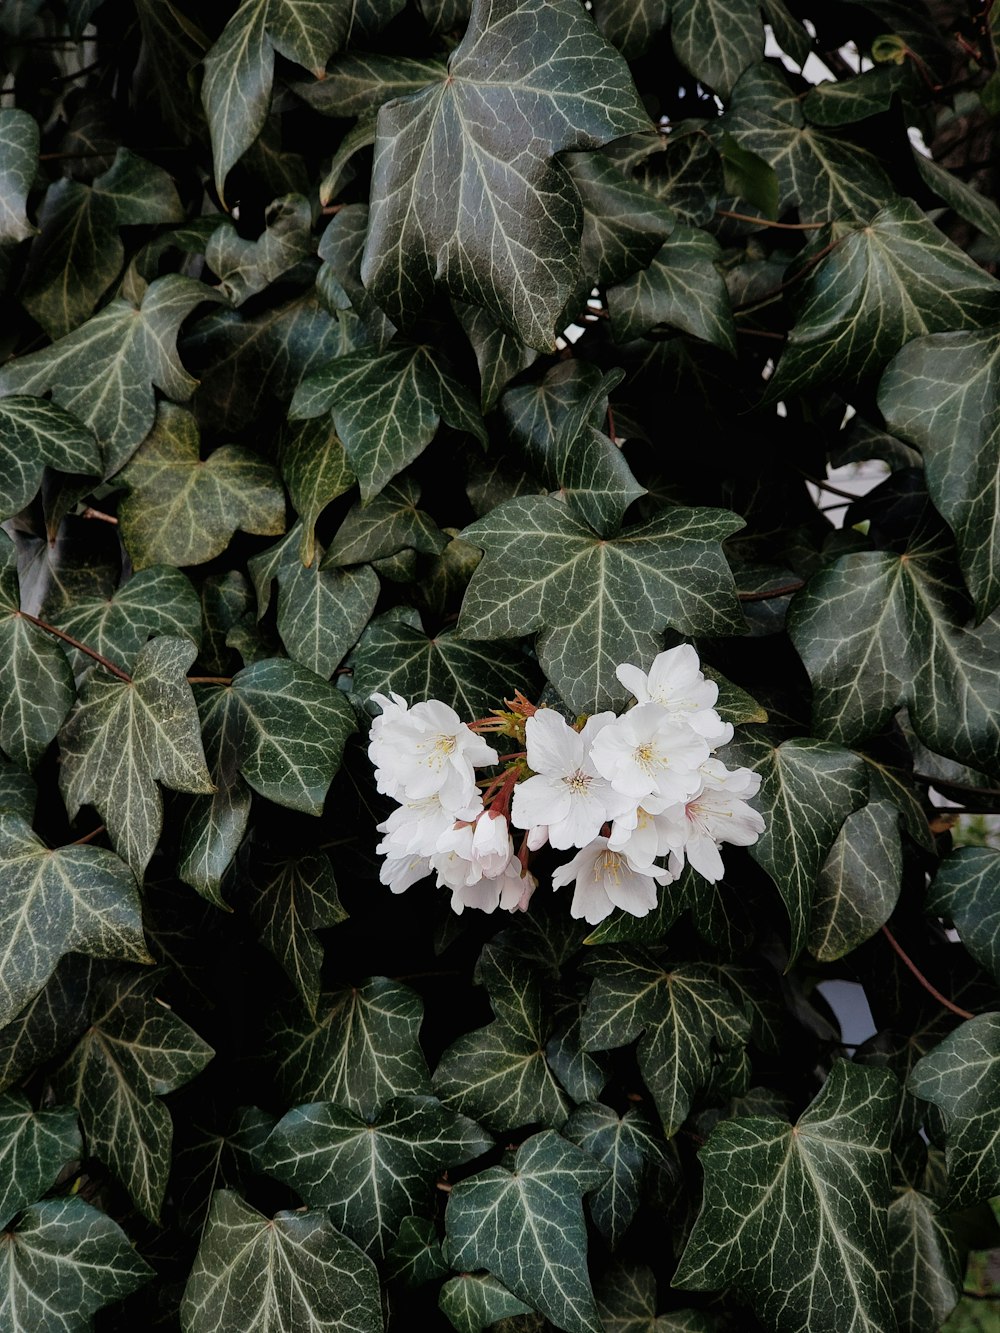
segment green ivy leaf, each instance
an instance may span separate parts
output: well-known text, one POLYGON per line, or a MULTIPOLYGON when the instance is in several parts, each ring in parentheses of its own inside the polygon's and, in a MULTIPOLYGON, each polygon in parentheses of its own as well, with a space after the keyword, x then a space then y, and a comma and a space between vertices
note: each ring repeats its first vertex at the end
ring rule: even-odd
POLYGON ((291 657, 314 673, 328 679, 357 640, 370 618, 380 593, 379 578, 369 566, 329 570, 320 568, 324 548, 313 541, 313 554, 309 567, 301 563, 301 533, 296 525, 284 540, 247 562, 257 595, 259 621, 266 612, 271 601, 273 583, 277 582, 277 629, 283 644, 291 657))
POLYGON ((708 85, 723 99, 727 99, 744 70, 763 56, 764 36, 759 4, 754 0, 688 0, 673 0, 671 7, 671 40, 678 58, 700 81, 708 85))
POLYGON ((559 490, 572 512, 600 534, 614 535, 629 504, 646 492, 636 481, 620 448, 605 434, 609 393, 622 379, 620 371, 602 375, 595 367, 575 360, 555 365, 539 383, 508 391, 502 399, 502 413, 509 432, 520 447, 529 468, 551 488, 559 490))
POLYGON ((773 879, 787 908, 791 925, 791 961, 796 958, 808 939, 813 901, 819 877, 837 835, 848 816, 867 802, 868 786, 864 764, 859 757, 835 745, 808 738, 793 738, 776 747, 759 735, 738 739, 727 752, 727 764, 745 766, 760 773, 763 785, 754 803, 765 818, 765 830, 749 854, 773 879))
POLYGON ((726 284, 718 265, 723 252, 715 238, 696 227, 679 222, 664 245, 659 249, 648 267, 610 288, 606 294, 613 336, 621 343, 636 338, 659 326, 674 327, 735 355, 735 325, 726 284))
POLYGON ((900 198, 882 208, 866 226, 836 223, 831 228, 832 251, 808 269, 795 296, 795 319, 768 391, 777 399, 834 379, 854 381, 879 369, 911 338, 946 330, 974 328, 995 322, 1000 314, 1000 285, 948 240, 913 202, 900 198))
POLYGON ((63 957, 47 984, 10 1024, 0 1030, 0 1090, 6 1090, 22 1082, 34 1068, 66 1050, 85 1028, 88 998, 94 975, 101 966, 82 954, 68 954, 63 957))
POLYGON ((264 1170, 295 1189, 308 1205, 325 1208, 336 1225, 369 1252, 384 1258, 404 1218, 412 1214, 426 1215, 432 1209, 435 1179, 444 1169, 466 1163, 491 1148, 492 1143, 469 1118, 448 1112, 432 1097, 391 1098, 372 1121, 331 1103, 317 1103, 293 1109, 281 1120, 257 1156, 264 1170))
POLYGON ((39 127, 34 118, 24 110, 4 107, 0 112, 0 245, 13 245, 31 236, 37 231, 28 218, 26 212, 27 199, 37 170, 39 146, 39 127))
POLYGON ((473 398, 437 350, 425 344, 392 344, 386 350, 367 349, 330 361, 324 369, 304 379, 296 391, 289 410, 291 419, 311 418, 330 412, 337 434, 343 442, 351 468, 359 479, 363 504, 376 497, 396 474, 418 457, 433 438, 442 420, 456 429, 472 434, 485 446, 487 438, 473 398))
POLYGON ((166 171, 120 147, 111 166, 88 186, 66 176, 56 181, 48 190, 39 215, 41 234, 32 247, 20 298, 23 305, 53 340, 65 336, 90 316, 100 299, 118 277, 125 260, 125 250, 119 235, 120 226, 183 222, 186 217, 175 187, 166 171))
POLYGON ((28 824, 32 823, 37 797, 37 788, 30 776, 19 766, 5 756, 0 755, 0 813, 7 813, 20 817, 28 824))
POLYGON ((882 378, 878 402, 889 430, 920 450, 926 473, 928 491, 936 508, 952 529, 964 578, 974 600, 979 620, 986 616, 1000 600, 1000 500, 995 483, 1000 461, 1000 328, 978 332, 950 332, 912 340, 895 357, 882 378))
POLYGON ((254 315, 232 309, 214 312, 199 321, 184 341, 185 352, 196 363, 202 382, 197 401, 200 419, 227 433, 242 431, 270 412, 273 399, 288 400, 302 377, 352 344, 342 324, 333 320, 311 291, 275 306, 270 304, 254 315))
POLYGON ((563 1129, 565 1137, 586 1151, 609 1171, 608 1179, 589 1197, 589 1209, 596 1225, 613 1249, 618 1245, 631 1223, 639 1205, 641 1188, 648 1164, 665 1158, 664 1146, 648 1116, 639 1108, 631 1108, 621 1116, 610 1107, 594 1102, 588 1102, 576 1108, 563 1129))
POLYGON ((536 646, 541 667, 571 708, 588 711, 624 705, 628 696, 613 673, 622 661, 647 666, 661 646, 660 631, 669 624, 685 633, 741 632, 742 621, 731 576, 719 543, 741 526, 743 521, 723 510, 679 507, 663 511, 642 525, 626 528, 613 540, 602 540, 558 499, 526 495, 503 504, 464 530, 463 537, 486 551, 466 593, 458 626, 460 636, 476 639, 508 638, 538 631, 536 646))
POLYGON ((434 1222, 429 1219, 411 1216, 404 1219, 399 1228, 398 1236, 386 1255, 386 1272, 391 1280, 402 1281, 407 1287, 414 1288, 447 1275, 449 1268, 443 1258, 441 1242, 434 1222))
POLYGON ((95 433, 104 453, 104 469, 107 476, 119 471, 152 427, 155 414, 154 384, 173 400, 187 401, 197 384, 179 360, 175 345, 178 330, 186 317, 202 302, 219 299, 214 291, 192 278, 170 273, 149 284, 138 306, 119 296, 77 329, 45 349, 14 359, 0 369, 0 395, 52 393, 54 401, 75 415, 95 433))
POLYGON ((716 1326, 710 1315, 696 1310, 676 1310, 656 1317, 657 1301, 656 1282, 653 1272, 645 1266, 628 1266, 620 1265, 610 1271, 596 1291, 598 1308, 605 1333, 713 1333, 716 1326))
POLYGON ((527 347, 519 338, 500 327, 488 313, 478 307, 455 301, 452 305, 475 354, 481 381, 481 409, 484 415, 492 410, 509 381, 534 363, 538 354, 535 349, 527 347))
POLYGON ((447 69, 443 60, 428 56, 401 56, 376 52, 342 54, 332 61, 322 82, 296 84, 296 92, 316 110, 338 118, 359 117, 376 110, 385 102, 417 92, 428 85, 446 77, 447 69))
MULTIPOLYGON (((338 311, 353 310, 362 322, 378 352, 395 337, 396 329, 365 287, 361 279, 361 262, 368 229, 369 210, 367 204, 353 204, 341 208, 325 230, 318 246, 318 256, 323 261, 316 281, 317 291, 330 308, 338 311)), ((353 136, 349 134, 343 142, 338 157, 347 151, 354 139, 362 133, 360 124, 353 136)), ((365 136, 365 147, 375 141, 374 121, 367 121, 370 133, 365 136)), ((332 185, 331 178, 337 168, 336 161, 323 188, 332 185)))
POLYGON ((7 1025, 46 984, 64 953, 85 952, 92 957, 122 959, 140 963, 151 962, 144 940, 139 897, 132 872, 115 854, 97 847, 72 845, 50 850, 18 815, 0 813, 0 871, 4 876, 5 892, 0 917, 3 945, 0 957, 0 1025, 7 1025))
POLYGON ((170 1170, 173 1129, 170 1114, 159 1098, 192 1080, 207 1064, 215 1052, 156 995, 157 976, 121 971, 100 984, 92 998, 87 1029, 54 1078, 59 1094, 78 1109, 89 1152, 106 1163, 124 1186, 140 1213, 157 1223, 170 1170))
POLYGON ((346 452, 329 419, 320 418, 297 423, 282 434, 280 453, 281 472, 291 503, 301 522, 299 555, 302 565, 312 565, 315 551, 315 525, 320 515, 329 503, 350 489, 356 478, 347 460, 346 452))
POLYGON ((452 1266, 459 1269, 486 1269, 514 1294, 569 1333, 600 1333, 601 1328, 586 1268, 580 1258, 587 1251, 581 1196, 603 1183, 607 1172, 587 1154, 549 1129, 529 1138, 518 1148, 513 1172, 496 1165, 456 1184, 449 1195, 446 1213, 447 1247, 452 1266))
POLYGON ((629 177, 607 156, 598 152, 569 154, 561 159, 568 170, 583 203, 584 217, 581 244, 581 260, 584 276, 589 282, 602 287, 621 281, 649 264, 676 224, 675 214, 640 181, 629 177))
POLYGON ((671 0, 594 0, 592 12, 601 32, 630 60, 645 51, 654 35, 666 26, 671 11, 671 0))
POLYGON ((270 105, 276 52, 322 78, 327 58, 353 36, 371 34, 401 9, 403 0, 389 0, 381 6, 367 0, 267 0, 244 0, 208 53, 201 96, 211 131, 216 187, 220 196, 224 198, 226 179, 232 167, 254 142, 264 125, 270 105))
POLYGON ((147 642, 137 653, 130 680, 125 682, 97 667, 88 676, 75 707, 61 733, 62 766, 60 780, 69 816, 74 819, 82 804, 91 804, 99 813, 117 850, 140 880, 159 840, 162 824, 162 799, 156 782, 177 791, 210 792, 214 788, 205 763, 194 700, 184 674, 197 655, 194 643, 165 635, 147 642))
POLYGON ((366 701, 374 692, 394 692, 413 702, 429 698, 441 700, 469 719, 483 716, 519 689, 531 695, 538 690, 538 678, 530 661, 520 651, 505 644, 480 643, 456 637, 454 633, 445 630, 429 639, 420 627, 394 618, 391 612, 369 625, 351 658, 354 694, 366 701))
POLYGON ((999 618, 993 617, 976 630, 967 627, 964 599, 956 588, 949 544, 936 535, 917 532, 907 552, 864 551, 842 557, 831 566, 818 572, 796 598, 789 618, 789 633, 813 683, 814 724, 828 737, 849 744, 880 732, 896 710, 906 704, 913 729, 929 749, 980 769, 995 769, 1000 763, 1000 722, 993 702, 999 618))
POLYGON ((914 1188, 899 1189, 889 1208, 887 1233, 891 1271, 890 1286, 892 1301, 899 1328, 919 1333, 937 1333, 960 1298, 964 1267, 947 1224, 934 1200, 914 1188))
POLYGON ((62 1106, 35 1112, 26 1096, 18 1092, 0 1096, 0 1227, 6 1227, 12 1218, 52 1186, 63 1167, 82 1155, 82 1141, 75 1112, 62 1106))
POLYGON ((453 297, 486 308, 498 323, 538 350, 554 350, 562 308, 576 286, 582 217, 578 196, 553 156, 561 150, 590 149, 649 125, 625 65, 572 0, 477 0, 464 39, 450 57, 447 77, 419 93, 385 105, 379 110, 369 232, 362 269, 363 281, 395 324, 400 325, 431 297, 438 278, 453 297), (546 57, 561 48, 574 50, 573 77, 564 80, 546 57))
POLYGON ((21 615, 21 596, 15 547, 5 532, 0 537, 0 644, 0 747, 28 770, 35 769, 73 704, 75 693, 72 671, 62 646, 55 638, 21 615))
POLYGON ((304 1023, 298 1014, 277 1021, 272 1046, 277 1057, 276 1076, 287 1100, 297 1102, 328 1100, 363 1117, 374 1117, 389 1098, 430 1092, 430 1079, 417 1036, 424 1011, 420 998, 409 987, 385 978, 372 978, 363 984, 323 996, 315 1019, 304 1023))
POLYGON ((872 154, 852 144, 817 130, 807 123, 798 93, 792 90, 783 74, 770 64, 757 64, 747 71, 736 86, 724 126, 739 146, 759 156, 772 167, 778 176, 781 210, 796 204, 804 221, 830 221, 846 217, 865 222, 894 196, 893 185, 872 154))
POLYGON ((952 851, 940 864, 928 892, 925 909, 930 914, 950 919, 957 930, 965 947, 977 962, 1000 980, 1000 852, 991 847, 961 847, 952 851))
POLYGON ((311 1016, 315 1019, 320 990, 320 970, 323 958, 323 949, 315 930, 335 926, 349 917, 340 901, 330 859, 321 852, 306 852, 294 858, 269 856, 256 852, 247 858, 246 875, 249 892, 249 910, 262 943, 276 957, 302 999, 311 1016))
POLYGON ((951 1212, 967 1208, 1000 1192, 1000 1133, 997 1126, 996 1108, 1000 1097, 1000 1014, 986 1012, 963 1023, 915 1064, 907 1083, 908 1090, 921 1099, 937 1106, 943 1113, 946 1121, 947 1205, 951 1212))
POLYGON ((239 446, 227 445, 214 450, 204 461, 200 456, 198 427, 191 413, 170 403, 160 403, 154 427, 117 479, 129 491, 119 508, 120 533, 136 569, 160 563, 178 566, 202 564, 223 552, 237 529, 260 535, 277 535, 285 530, 285 496, 275 468, 239 446))
POLYGON ((416 483, 409 477, 389 484, 367 507, 357 503, 349 512, 326 552, 324 566, 338 567, 369 562, 393 555, 406 548, 434 555, 442 550, 447 540, 429 515, 416 507, 421 493, 416 483))
MULTIPOLYGON (((201 637, 201 617, 197 594, 187 577, 180 570, 164 565, 154 565, 136 573, 109 596, 73 596, 54 610, 53 620, 58 627, 118 665, 131 660, 150 636, 170 636, 189 639, 197 645, 201 637)), ((89 666, 91 659, 71 649, 74 662, 81 669, 89 666)))
POLYGON ((913 161, 921 178, 933 193, 943 200, 946 205, 995 243, 1000 241, 1000 210, 995 201, 981 194, 972 184, 953 174, 937 162, 914 149, 913 161))
POLYGON ((279 1212, 270 1220, 229 1190, 214 1193, 211 1210, 181 1305, 181 1325, 185 1333, 296 1333, 310 1327, 334 1333, 381 1333, 383 1326, 377 1273, 371 1261, 350 1241, 336 1231, 324 1211, 279 1212))
POLYGON ((28 1208, 7 1235, 5 1271, 0 1291, 0 1324, 15 1333, 90 1333, 92 1316, 97 1310, 126 1296, 151 1278, 154 1272, 138 1254, 121 1228, 109 1217, 77 1197, 47 1200, 28 1208))
POLYGON ((312 216, 309 201, 300 195, 288 194, 272 201, 265 214, 265 231, 254 241, 241 237, 231 221, 223 221, 209 239, 205 251, 205 261, 220 280, 220 289, 234 306, 239 306, 262 290, 315 251, 311 233, 312 216))
POLYGON ((325 680, 300 665, 281 659, 262 658, 238 673, 228 685, 200 685, 195 688, 207 762, 215 785, 211 798, 192 802, 182 830, 179 876, 218 906, 226 907, 221 895, 221 881, 243 838, 250 812, 251 788, 277 804, 313 815, 321 814, 325 795, 339 766, 345 740, 357 725, 346 698, 325 680))
POLYGON ((434 1090, 445 1105, 484 1123, 497 1134, 529 1124, 563 1125, 569 1112, 569 1104, 546 1059, 545 1046, 551 1023, 546 1014, 541 976, 516 955, 496 944, 485 947, 477 964, 477 979, 488 991, 495 1018, 490 1025, 459 1037, 443 1054, 434 1073, 434 1090))
POLYGON ((241 670, 228 685, 198 685, 199 708, 204 726, 220 729, 220 754, 218 776, 223 784, 230 786, 237 772, 254 790, 275 803, 313 815, 321 814, 326 793, 340 763, 344 742, 357 726, 346 696, 327 681, 298 664, 282 659, 265 659, 241 670))
POLYGON ((809 122, 826 127, 850 124, 887 111, 894 95, 901 90, 904 79, 898 66, 881 66, 842 80, 825 80, 809 91, 802 103, 802 109, 809 122))
POLYGON ((885 801, 874 801, 847 816, 819 874, 810 917, 809 949, 819 961, 828 962, 844 956, 876 932, 890 917, 899 895, 902 870, 902 852, 899 828, 899 815, 895 806, 885 801))
POLYGON ((508 1291, 499 1281, 487 1274, 464 1273, 450 1279, 442 1286, 439 1297, 439 1308, 459 1333, 479 1333, 502 1320, 531 1312, 531 1307, 508 1291))
POLYGON ((698 1291, 734 1285, 750 1299, 760 1318, 787 1333, 843 1333, 847 1330, 890 1329, 894 1321, 889 1301, 885 1212, 888 1201, 889 1132, 898 1089, 892 1074, 837 1061, 820 1093, 793 1126, 774 1117, 726 1120, 718 1125, 700 1154, 705 1172, 705 1201, 674 1278, 674 1285, 698 1291), (735 1190, 742 1203, 737 1211, 730 1205, 735 1190))
POLYGON ((583 1048, 591 1051, 618 1048, 638 1039, 637 1054, 640 1071, 656 1105, 666 1136, 671 1137, 685 1121, 699 1092, 719 1076, 727 1085, 735 1079, 737 1086, 729 1091, 743 1091, 743 1052, 750 1038, 750 1020, 735 995, 705 968, 694 964, 667 969, 643 950, 610 945, 601 958, 587 962, 587 970, 595 974, 582 1023, 583 1048))
POLYGON ((28 505, 37 493, 46 466, 65 472, 100 476, 104 469, 95 438, 75 417, 55 404, 37 397, 14 395, 0 400, 0 515, 5 518, 13 516, 28 505))

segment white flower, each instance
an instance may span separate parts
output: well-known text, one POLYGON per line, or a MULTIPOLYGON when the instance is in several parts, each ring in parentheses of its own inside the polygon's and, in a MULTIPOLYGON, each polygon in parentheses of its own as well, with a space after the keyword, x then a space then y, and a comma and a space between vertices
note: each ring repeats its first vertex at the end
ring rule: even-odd
POLYGON ((651 865, 653 861, 670 850, 670 844, 666 840, 658 822, 658 811, 652 811, 640 805, 633 811, 628 812, 614 821, 608 841, 609 849, 623 853, 636 865, 651 865))
POLYGON ((388 835, 376 846, 379 853, 391 858, 415 855, 428 857, 438 850, 439 840, 453 829, 457 820, 474 820, 483 807, 472 805, 458 812, 445 808, 436 794, 421 799, 404 801, 381 823, 377 825, 377 831, 388 835))
POLYGON ((592 744, 592 761, 598 772, 611 783, 612 787, 637 802, 651 796, 663 802, 684 801, 698 790, 701 780, 697 770, 710 757, 707 740, 656 703, 644 703, 634 708, 603 728, 592 744))
POLYGON ((540 825, 548 825, 548 841, 556 850, 584 846, 596 837, 605 822, 623 813, 634 803, 631 798, 615 791, 593 766, 590 750, 595 737, 615 719, 612 713, 598 714, 590 718, 578 734, 559 714, 549 709, 541 709, 525 721, 527 763, 535 774, 514 787, 510 822, 521 829, 532 829, 540 825))
POLYGON ((655 866, 637 866, 622 853, 610 849, 606 838, 598 837, 585 847, 569 862, 557 868, 552 877, 553 889, 575 881, 576 887, 570 910, 571 916, 576 919, 582 918, 591 924, 597 924, 611 913, 614 907, 620 907, 635 916, 645 916, 656 904, 656 885, 669 882, 672 877, 669 873, 655 866))
POLYGON ((698 794, 684 804, 672 807, 662 813, 660 824, 671 847, 678 857, 684 857, 698 873, 713 883, 722 878, 725 868, 718 848, 724 843, 745 846, 755 843, 765 827, 763 817, 744 800, 756 795, 760 786, 760 775, 744 768, 729 771, 719 760, 709 760, 702 768, 703 784, 698 794))
POLYGON ((385 710, 372 724, 368 754, 375 767, 378 790, 396 799, 413 801, 436 794, 445 808, 458 812, 473 804, 476 796, 474 767, 495 764, 498 760, 497 752, 461 721, 452 708, 437 700, 424 701, 406 709, 405 704, 386 701, 380 696, 375 698, 385 710))
POLYGON ((417 856, 404 856, 396 858, 387 858, 380 868, 380 882, 388 886, 394 894, 401 893, 426 876, 432 871, 428 858, 417 856))
POLYGON ((481 878, 493 879, 503 875, 514 853, 506 819, 482 810, 475 823, 455 823, 440 835, 431 862, 432 868, 438 872, 438 882, 456 890, 461 885, 473 885, 481 878))
POLYGON ((491 878, 484 877, 470 884, 461 885, 453 889, 451 903, 453 910, 460 915, 467 906, 492 913, 498 906, 507 911, 525 910, 537 884, 535 877, 523 867, 519 859, 512 855, 502 874, 491 878))
POLYGON ((714 707, 718 697, 718 686, 704 677, 697 652, 691 645, 683 644, 657 655, 647 673, 632 665, 622 664, 616 668, 616 674, 621 683, 633 694, 638 704, 657 703, 676 721, 684 722, 705 739, 713 750, 729 742, 734 734, 731 724, 723 723, 714 707))

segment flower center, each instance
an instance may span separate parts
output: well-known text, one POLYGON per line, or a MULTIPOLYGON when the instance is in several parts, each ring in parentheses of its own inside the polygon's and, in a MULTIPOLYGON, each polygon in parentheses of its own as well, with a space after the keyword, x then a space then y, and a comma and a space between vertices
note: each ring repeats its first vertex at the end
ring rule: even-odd
POLYGON ((664 767, 668 764, 665 758, 657 754, 656 747, 652 741, 646 741, 635 748, 633 755, 635 763, 646 772, 650 772, 656 767, 664 767))
POLYGON ((611 880, 616 886, 621 880, 621 863, 623 858, 621 854, 610 850, 605 850, 596 857, 594 863, 594 878, 595 882, 611 880))
POLYGON ((582 795, 586 794, 593 777, 581 770, 578 770, 563 779, 573 795, 582 795))

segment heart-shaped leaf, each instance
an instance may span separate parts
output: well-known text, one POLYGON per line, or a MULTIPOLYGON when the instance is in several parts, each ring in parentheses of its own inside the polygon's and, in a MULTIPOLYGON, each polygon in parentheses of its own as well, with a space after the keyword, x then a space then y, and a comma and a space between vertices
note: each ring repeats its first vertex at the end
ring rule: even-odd
POLYGON ((827 1333, 891 1328, 894 1322, 889 1299, 885 1216, 889 1191, 889 1130, 898 1092, 889 1071, 864 1069, 838 1060, 821 1091, 794 1126, 773 1117, 723 1120, 700 1153, 705 1173, 705 1199, 674 1278, 674 1285, 693 1290, 712 1290, 734 1284, 744 1292, 764 1321, 782 1329, 827 1333), (737 1212, 728 1203, 735 1188, 744 1202, 737 1212), (844 1175, 853 1182, 849 1192, 843 1188, 844 1175))
POLYGON ((458 1183, 450 1192, 446 1213, 449 1258, 455 1269, 486 1269, 514 1294, 569 1333, 600 1333, 601 1328, 586 1268, 580 1261, 586 1242, 581 1196, 603 1183, 607 1173, 591 1156, 548 1129, 524 1141, 517 1151, 513 1172, 496 1165, 458 1183))
POLYGON ((482 307, 530 346, 553 351, 564 304, 576 286, 582 215, 577 193, 554 157, 560 150, 591 149, 649 124, 623 61, 573 0, 476 0, 465 37, 449 59, 447 76, 417 94, 384 105, 379 112, 369 230, 362 268, 363 281, 397 326, 418 312, 440 279, 453 297, 482 307), (574 78, 562 80, 548 58, 559 49, 574 50, 574 78))
POLYGON ((287 1112, 257 1156, 264 1170, 293 1187, 309 1206, 324 1206, 335 1224, 367 1251, 384 1257, 404 1218, 412 1214, 426 1215, 432 1207, 435 1179, 446 1168, 461 1165, 488 1150, 493 1144, 470 1119, 444 1110, 433 1097, 391 1098, 373 1121, 331 1103, 313 1103, 287 1112))
POLYGON ((273 1218, 265 1217, 230 1190, 216 1191, 202 1240, 183 1297, 180 1316, 184 1333, 211 1333, 238 1328, 243 1333, 297 1333, 310 1327, 334 1333, 381 1333, 383 1326, 378 1278, 374 1265, 354 1244, 335 1230, 325 1211, 278 1212, 273 1218))
POLYGON ((647 667, 661 646, 660 633, 668 624, 687 633, 740 632, 742 621, 731 576, 719 543, 741 526, 743 521, 721 509, 669 508, 642 525, 626 528, 614 539, 605 540, 574 516, 566 505, 551 497, 525 496, 504 503, 463 531, 463 537, 486 551, 465 595, 457 631, 464 637, 489 640, 538 632, 536 647, 543 670, 572 709, 591 711, 624 704, 628 695, 614 674, 622 661, 647 667))

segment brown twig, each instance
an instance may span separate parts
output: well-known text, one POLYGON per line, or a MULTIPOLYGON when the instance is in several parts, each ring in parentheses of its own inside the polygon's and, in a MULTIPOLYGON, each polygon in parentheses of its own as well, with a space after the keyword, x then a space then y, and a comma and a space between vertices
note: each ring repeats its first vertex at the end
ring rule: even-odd
POLYGON ((188 676, 187 680, 190 685, 201 684, 216 684, 226 686, 232 685, 232 677, 220 676, 188 676))
POLYGON ((715 215, 739 221, 742 221, 769 228, 796 231, 806 231, 817 230, 828 224, 824 222, 800 223, 792 224, 769 220, 725 209, 715 209, 715 215))
POLYGON ((821 260, 839 246, 842 238, 835 238, 809 258, 793 276, 781 282, 762 297, 752 300, 743 305, 734 307, 734 313, 741 312, 749 312, 767 304, 776 297, 795 284, 802 278, 821 260))
POLYGON ((84 845, 90 842, 104 832, 106 827, 104 824, 100 824, 90 832, 83 836, 73 841, 72 845, 84 845))
POLYGON ((118 525, 119 521, 117 517, 88 506, 82 511, 82 517, 86 519, 90 519, 102 521, 109 524, 118 525))
POLYGON ((33 615, 22 610, 16 613, 43 630, 57 637, 77 650, 88 656, 112 674, 126 683, 132 684, 132 678, 129 674, 96 651, 63 631, 33 615))
POLYGON ((798 580, 791 583, 783 585, 773 589, 751 592, 738 592, 738 599, 747 602, 758 602, 790 595, 802 589, 805 585, 804 581, 798 580))
POLYGON ((893 949, 925 990, 942 1005, 957 1016, 965 1020, 969 1020, 975 1017, 973 1013, 960 1007, 946 997, 932 985, 905 952, 886 925, 882 925, 881 929, 893 949))

